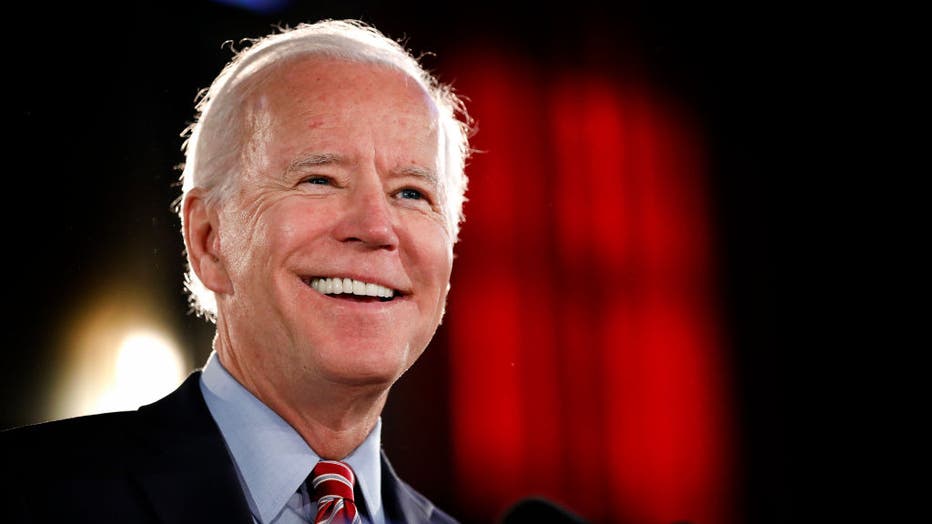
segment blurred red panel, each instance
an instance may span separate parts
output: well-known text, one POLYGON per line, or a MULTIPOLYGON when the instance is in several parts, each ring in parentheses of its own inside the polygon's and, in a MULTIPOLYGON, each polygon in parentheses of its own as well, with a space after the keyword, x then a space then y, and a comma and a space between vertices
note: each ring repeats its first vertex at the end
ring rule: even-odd
POLYGON ((464 57, 456 67, 463 79, 458 85, 480 127, 473 146, 481 152, 471 160, 469 199, 449 306, 452 418, 458 492, 470 520, 490 521, 518 499, 538 495, 565 505, 594 522, 728 522, 733 521, 731 435, 725 369, 718 333, 701 143, 675 108, 664 105, 649 91, 592 72, 537 70, 528 63, 487 52, 464 57))

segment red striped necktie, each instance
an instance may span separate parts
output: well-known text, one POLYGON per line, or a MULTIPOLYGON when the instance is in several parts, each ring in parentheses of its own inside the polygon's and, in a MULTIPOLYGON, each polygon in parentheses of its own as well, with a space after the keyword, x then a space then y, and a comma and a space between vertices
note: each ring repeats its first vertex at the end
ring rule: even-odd
POLYGON ((317 499, 318 507, 314 524, 357 524, 361 523, 354 500, 353 488, 355 479, 352 469, 347 465, 339 461, 321 460, 314 468, 311 474, 311 485, 313 496, 317 499))

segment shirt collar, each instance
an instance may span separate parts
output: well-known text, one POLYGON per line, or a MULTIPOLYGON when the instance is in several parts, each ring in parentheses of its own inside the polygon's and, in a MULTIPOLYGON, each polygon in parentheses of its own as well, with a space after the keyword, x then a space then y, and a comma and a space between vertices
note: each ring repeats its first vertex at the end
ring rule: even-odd
MULTIPOLYGON (((320 458, 290 425, 240 384, 222 365, 216 353, 212 352, 202 372, 200 386, 208 408, 217 423, 235 463, 249 503, 259 522, 271 522, 282 510, 289 499, 299 488, 320 458)), ((370 516, 382 513, 380 442, 381 418, 360 446, 343 460, 354 470, 370 516)))

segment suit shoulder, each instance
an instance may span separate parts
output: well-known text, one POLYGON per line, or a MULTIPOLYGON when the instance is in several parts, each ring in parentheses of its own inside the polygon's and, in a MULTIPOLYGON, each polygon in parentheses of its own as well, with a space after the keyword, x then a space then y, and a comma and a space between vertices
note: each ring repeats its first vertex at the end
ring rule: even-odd
POLYGON ((194 372, 174 392, 151 404, 141 406, 139 410, 104 413, 52 421, 0 431, 0 455, 14 457, 35 454, 63 459, 69 457, 90 457, 98 459, 101 453, 107 454, 122 453, 151 444, 154 439, 150 434, 168 426, 175 428, 188 428, 203 420, 207 410, 198 387, 199 372, 194 372))
POLYGON ((19 465, 32 470, 43 464, 55 463, 64 466, 77 467, 84 463, 102 465, 101 458, 124 448, 135 425, 136 412, 116 412, 47 422, 0 431, 0 454, 5 464, 13 466, 19 465))
POLYGON ((108 426, 121 423, 125 419, 134 415, 136 411, 119 411, 54 420, 0 430, 0 437, 2 441, 30 436, 36 436, 41 437, 48 434, 72 434, 94 428, 108 426))
POLYGON ((9 445, 20 445, 26 447, 32 447, 67 438, 77 439, 83 442, 90 436, 99 437, 105 434, 121 433, 120 428, 126 428, 137 412, 125 411, 90 415, 38 423, 4 430, 0 432, 0 443, 5 447, 9 445))

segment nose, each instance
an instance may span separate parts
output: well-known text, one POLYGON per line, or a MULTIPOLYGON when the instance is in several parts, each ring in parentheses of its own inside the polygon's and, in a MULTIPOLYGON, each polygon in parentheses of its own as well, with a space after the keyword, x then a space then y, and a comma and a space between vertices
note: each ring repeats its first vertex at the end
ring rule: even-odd
POLYGON ((392 210, 386 194, 382 189, 381 184, 366 184, 354 188, 348 192, 346 205, 342 216, 333 231, 336 238, 342 242, 355 243, 368 248, 394 250, 398 245, 398 239, 392 210))

